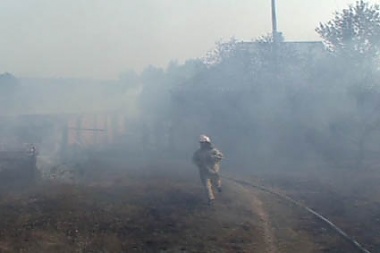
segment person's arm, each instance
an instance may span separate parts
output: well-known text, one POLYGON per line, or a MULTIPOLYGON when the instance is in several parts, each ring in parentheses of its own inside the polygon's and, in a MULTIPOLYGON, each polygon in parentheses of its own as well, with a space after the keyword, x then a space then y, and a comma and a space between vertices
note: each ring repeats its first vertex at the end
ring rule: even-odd
POLYGON ((214 148, 211 155, 213 161, 217 162, 221 161, 224 157, 223 153, 217 149, 215 148, 214 148))

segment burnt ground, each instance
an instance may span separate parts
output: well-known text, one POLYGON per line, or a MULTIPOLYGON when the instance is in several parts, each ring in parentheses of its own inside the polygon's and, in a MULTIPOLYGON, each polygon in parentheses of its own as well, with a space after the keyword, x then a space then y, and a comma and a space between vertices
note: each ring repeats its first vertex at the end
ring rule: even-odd
MULTIPOLYGON (((158 162, 137 166, 121 162, 113 162, 98 159, 86 165, 83 180, 76 184, 61 184, 57 182, 42 183, 32 186, 25 186, 9 191, 3 189, 0 194, 0 252, 257 252, 262 253, 293 252, 356 252, 351 246, 305 212, 269 195, 250 188, 226 181, 223 192, 217 196, 217 200, 214 206, 208 206, 195 168, 187 164, 171 162, 158 162)), ((334 199, 333 195, 324 196, 326 187, 319 181, 314 184, 299 176, 275 177, 270 174, 262 175, 266 183, 285 190, 290 194, 314 206, 318 206, 320 211, 340 219, 336 221, 350 233, 359 236, 372 252, 376 252, 375 228, 371 227, 374 234, 364 235, 365 221, 371 220, 368 214, 376 215, 368 210, 355 217, 356 207, 347 206, 342 216, 342 210, 336 206, 346 199, 334 199), (358 219, 353 222, 349 221, 350 214, 358 219)))
MULTIPOLYGON (((269 186, 282 192, 306 205, 324 216, 330 220, 372 253, 380 253, 380 170, 376 168, 375 169, 359 170, 328 170, 324 169, 314 170, 276 171, 256 172, 256 180, 260 177, 260 183, 269 186)), ((315 219, 306 218, 305 222, 300 222, 301 226, 306 228, 318 234, 325 233, 326 227, 313 226, 315 219)), ((343 248, 339 243, 337 247, 343 248)))

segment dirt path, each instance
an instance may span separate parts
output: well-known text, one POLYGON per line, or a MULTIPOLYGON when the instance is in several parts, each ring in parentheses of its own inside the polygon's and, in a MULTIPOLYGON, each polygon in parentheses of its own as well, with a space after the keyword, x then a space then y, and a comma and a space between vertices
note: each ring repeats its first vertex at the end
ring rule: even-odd
MULTIPOLYGON (((366 249, 373 253, 380 252, 379 222, 376 222, 380 208, 378 197, 380 192, 380 188, 378 182, 380 175, 379 171, 366 171, 365 173, 361 171, 349 171, 346 173, 338 172, 333 171, 293 171, 287 172, 285 171, 273 173, 267 172, 260 175, 262 181, 265 184, 285 191, 287 195, 297 200, 327 218, 352 238, 356 240, 366 249)), ((321 245, 325 245, 326 248, 336 248, 336 252, 363 252, 356 247, 353 247, 351 243, 347 246, 347 241, 340 239, 333 242, 331 241, 338 233, 334 232, 328 237, 321 236, 322 232, 318 227, 330 230, 318 222, 295 209, 299 217, 305 217, 301 225, 302 228, 306 228, 311 233, 317 233, 321 245)))
POLYGON ((235 183, 231 183, 233 184, 240 189, 241 192, 246 195, 249 195, 250 201, 251 201, 250 206, 251 206, 253 211, 257 214, 261 223, 260 225, 263 233, 263 236, 265 244, 265 253, 278 253, 278 251, 275 242, 275 237, 273 231, 273 230, 269 216, 267 212, 264 207, 263 203, 255 191, 251 189, 247 189, 247 187, 242 186, 235 183))
POLYGON ((334 231, 304 210, 274 196, 254 188, 230 181, 231 185, 239 189, 241 195, 239 197, 249 196, 249 199, 252 210, 256 213, 260 222, 259 226, 263 234, 263 242, 265 245, 265 251, 259 252, 273 253, 304 252, 302 253, 332 252, 336 253, 359 252, 357 248, 353 247, 350 243, 343 239, 334 231))

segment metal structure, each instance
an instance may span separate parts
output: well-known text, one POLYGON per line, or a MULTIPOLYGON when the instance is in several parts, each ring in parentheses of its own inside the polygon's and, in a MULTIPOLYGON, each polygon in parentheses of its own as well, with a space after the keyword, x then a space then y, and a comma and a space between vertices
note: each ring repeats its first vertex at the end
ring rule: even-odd
POLYGON ((278 38, 277 23, 276 8, 276 4, 275 0, 271 0, 271 5, 272 21, 272 30, 273 42, 276 43, 278 42, 278 38))

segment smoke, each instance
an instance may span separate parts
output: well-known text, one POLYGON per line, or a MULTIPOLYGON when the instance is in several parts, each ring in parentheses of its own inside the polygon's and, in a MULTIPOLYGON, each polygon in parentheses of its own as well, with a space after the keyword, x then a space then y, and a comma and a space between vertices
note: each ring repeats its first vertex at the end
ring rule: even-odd
POLYGON ((139 75, 130 69, 121 74, 119 80, 103 81, 68 79, 18 79, 12 90, 7 86, 8 97, 2 94, 2 108, 9 108, 2 113, 8 117, 1 131, 4 142, 27 142, 38 143, 41 157, 45 157, 49 164, 69 163, 71 167, 84 162, 82 158, 101 151, 108 152, 108 157, 127 157, 134 162, 145 162, 157 159, 168 159, 188 162, 197 146, 197 137, 201 134, 207 134, 226 155, 225 164, 226 168, 243 170, 276 169, 287 169, 330 166, 346 168, 361 168, 371 166, 377 162, 380 134, 378 130, 380 119, 376 113, 380 105, 378 70, 363 58, 349 58, 331 53, 319 42, 283 42, 276 46, 267 41, 241 42, 234 39, 224 43, 218 43, 214 51, 205 58, 189 60, 184 63, 172 62, 164 69, 148 65, 139 75))
POLYGON ((283 42, 275 49, 271 43, 259 42, 240 42, 232 40, 224 44, 218 44, 212 59, 189 61, 181 65, 172 63, 167 69, 148 68, 142 75, 142 90, 140 98, 141 115, 148 126, 143 130, 153 152, 186 159, 195 147, 198 135, 204 133, 210 135, 214 141, 226 154, 227 167, 251 170, 257 169, 274 168, 290 169, 294 168, 331 166, 349 168, 361 168, 375 164, 374 154, 380 149, 377 141, 380 136, 378 131, 379 119, 375 112, 379 105, 377 72, 367 67, 353 68, 361 64, 360 59, 351 59, 333 54, 325 49, 321 42, 283 42))

